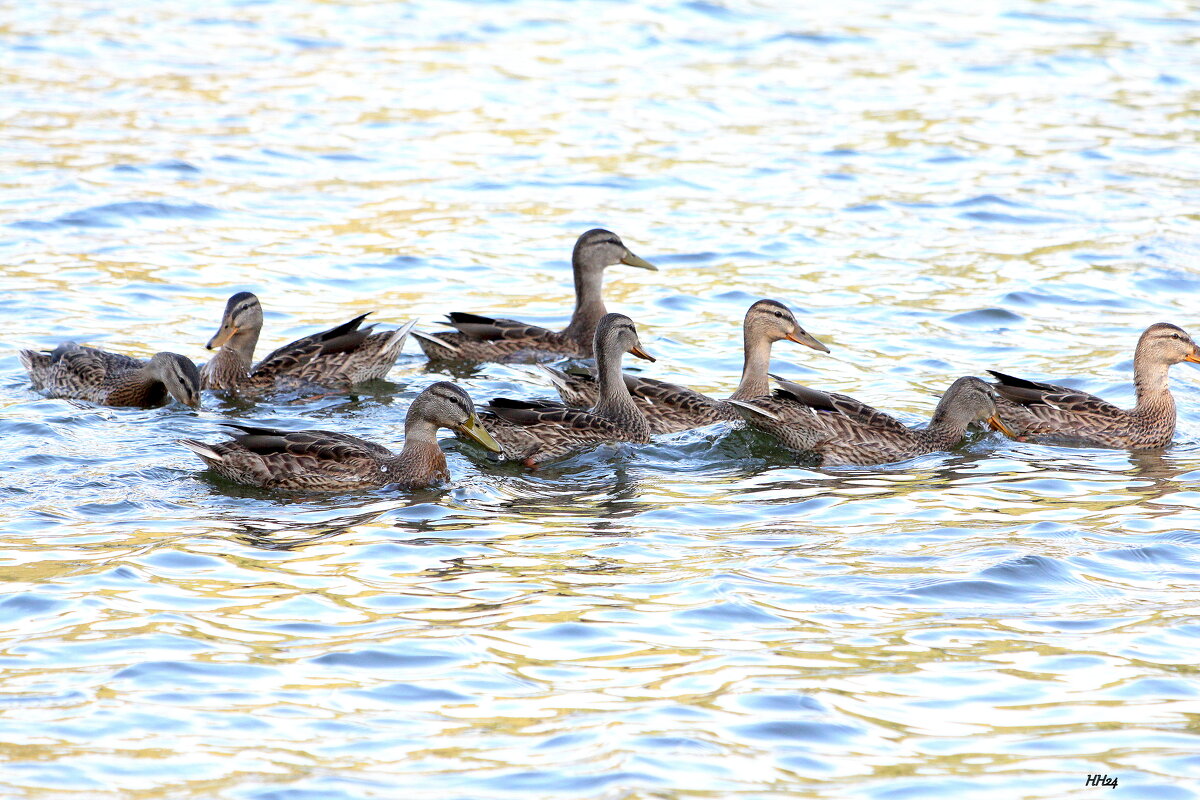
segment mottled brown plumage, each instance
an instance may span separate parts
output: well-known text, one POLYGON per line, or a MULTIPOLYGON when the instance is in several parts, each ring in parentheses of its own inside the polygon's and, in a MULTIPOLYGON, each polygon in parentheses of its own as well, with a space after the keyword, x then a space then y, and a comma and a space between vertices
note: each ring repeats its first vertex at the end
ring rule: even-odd
POLYGON ((447 324, 456 331, 430 334, 414 332, 419 344, 430 359, 488 362, 533 362, 566 356, 592 357, 594 333, 598 322, 607 312, 601 295, 604 268, 620 263, 651 270, 658 269, 632 253, 613 232, 594 228, 580 236, 574 247, 572 259, 576 298, 575 308, 569 325, 560 332, 509 319, 493 318, 462 312, 449 312, 447 324))
POLYGON ((422 488, 450 480, 446 460, 436 440, 436 430, 442 426, 469 437, 487 448, 498 452, 499 447, 479 424, 469 396, 454 384, 440 381, 424 389, 412 403, 405 418, 405 440, 399 455, 380 445, 347 434, 322 430, 287 431, 228 423, 224 425, 241 431, 229 441, 213 444, 184 439, 178 442, 198 456, 215 472, 229 481, 261 488, 322 492, 367 489, 390 485, 406 488, 422 488))
MULTIPOLYGON (((723 421, 741 421, 741 415, 725 400, 710 397, 680 385, 625 373, 622 378, 633 399, 644 415, 653 434, 673 433, 723 421)), ((745 400, 769 393, 768 373, 772 343, 786 339, 826 353, 828 348, 804 330, 787 307, 775 300, 763 299, 750 306, 743 320, 744 365, 740 383, 730 399, 745 400)), ((591 407, 598 399, 598 382, 593 374, 562 370, 540 365, 548 373, 564 402, 573 407, 591 407)))
POLYGON ((621 356, 626 352, 653 361, 641 348, 634 325, 627 316, 611 313, 602 318, 596 329, 594 342, 600 386, 598 402, 588 411, 546 401, 526 401, 494 398, 480 415, 481 423, 499 443, 505 458, 534 466, 587 447, 606 442, 649 442, 651 433, 649 426, 621 379, 621 356))
POLYGON ((874 465, 899 461, 932 452, 949 449, 957 445, 972 422, 984 421, 1007 433, 997 416, 994 394, 988 383, 974 377, 963 377, 956 380, 942 397, 928 426, 922 429, 909 428, 889 415, 845 395, 823 392, 781 379, 773 395, 745 401, 732 401, 750 426, 770 434, 786 447, 796 452, 815 455, 823 465, 874 465))
POLYGON ((1176 422, 1176 406, 1168 384, 1169 366, 1185 361, 1200 363, 1200 350, 1189 335, 1179 327, 1168 323, 1158 323, 1147 328, 1140 337, 1134 355, 1134 380, 1137 400, 1135 407, 1126 411, 1091 394, 1061 386, 1024 380, 997 371, 989 370, 996 379, 995 389, 999 397, 997 404, 1000 416, 1019 436, 1105 447, 1133 449, 1159 449, 1171 444, 1176 422))
POLYGON ((406 335, 414 323, 410 322, 396 330, 374 333, 373 326, 360 327, 366 313, 334 328, 304 337, 280 347, 252 367, 254 351, 263 325, 262 309, 258 297, 246 291, 232 296, 227 303, 219 330, 207 344, 208 349, 220 348, 215 355, 201 370, 203 388, 253 395, 271 391, 313 387, 344 391, 355 384, 385 376, 400 354, 406 335))
POLYGON ((74 342, 64 342, 51 352, 20 351, 20 359, 30 376, 34 388, 46 392, 49 396, 82 400, 105 405, 149 408, 163 405, 173 398, 186 405, 200 407, 200 376, 195 364, 182 355, 166 352, 157 353, 147 362, 122 355, 80 345, 74 342))

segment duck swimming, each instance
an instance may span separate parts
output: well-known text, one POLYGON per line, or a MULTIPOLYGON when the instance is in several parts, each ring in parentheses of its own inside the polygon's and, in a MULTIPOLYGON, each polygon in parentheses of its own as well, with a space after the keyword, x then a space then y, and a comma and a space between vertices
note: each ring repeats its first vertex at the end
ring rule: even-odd
MULTIPOLYGON (((744 362, 741 381, 729 400, 746 400, 768 394, 770 390, 768 376, 772 344, 777 341, 789 340, 822 352, 830 352, 826 346, 804 330, 787 307, 775 300, 762 299, 749 306, 743 321, 743 344, 744 362)), ((654 434, 673 433, 723 421, 742 421, 739 412, 725 400, 710 397, 680 385, 624 373, 623 379, 635 403, 641 409, 654 434)), ((568 372, 544 365, 539 365, 550 377, 564 402, 574 407, 589 407, 597 401, 599 383, 591 373, 568 372)))
POLYGON ((633 321, 621 314, 609 313, 602 318, 596 328, 594 348, 596 354, 599 389, 597 403, 588 411, 548 401, 525 401, 502 398, 493 399, 480 415, 480 422, 498 442, 504 457, 532 467, 588 446, 606 442, 627 442, 646 443, 650 441, 650 427, 640 409, 634 402, 621 376, 621 357, 625 352, 650 361, 655 360, 642 349, 633 321))
POLYGON ((950 386, 938 404, 928 425, 920 429, 908 427, 893 417, 845 395, 823 392, 777 378, 779 386, 773 395, 745 401, 730 401, 743 415, 748 425, 769 434, 790 450, 818 456, 821 465, 876 465, 905 460, 920 455, 952 448, 960 443, 970 423, 982 421, 1009 435, 1010 431, 997 416, 995 394, 988 383, 976 377, 960 377, 950 386))
POLYGON ((425 488, 450 480, 446 459, 435 437, 438 428, 446 428, 468 437, 489 450, 499 451, 499 446, 479 424, 470 397, 456 385, 445 381, 432 384, 416 397, 406 413, 404 443, 399 455, 378 444, 343 433, 321 430, 288 431, 227 423, 223 424, 240 432, 229 441, 212 444, 183 438, 177 442, 197 455, 217 474, 230 481, 259 488, 325 492, 357 490, 393 485, 403 488, 425 488))
POLYGON ((415 321, 394 330, 375 333, 372 326, 359 328, 367 313, 334 328, 298 339, 273 351, 256 365, 252 365, 254 352, 264 323, 260 300, 250 292, 238 292, 227 301, 219 330, 206 345, 209 350, 218 349, 217 353, 201 370, 202 388, 252 394, 305 386, 344 389, 361 382, 381 378, 391 369, 400 353, 407 334, 415 321))
POLYGON ((993 370, 988 371, 996 378, 997 406, 1001 419, 1022 438, 1031 437, 1095 446, 1140 450, 1165 448, 1172 441, 1176 423, 1176 405, 1169 388, 1168 375, 1170 366, 1185 361, 1200 364, 1200 350, 1187 332, 1172 323, 1158 323, 1146 328, 1136 344, 1133 362, 1136 403, 1133 409, 1122 409, 1091 394, 1061 386, 1025 380, 993 370))
POLYGON ((430 334, 413 332, 421 347, 430 359, 488 362, 533 362, 570 356, 584 358, 593 357, 593 338, 599 320, 607 313, 602 296, 603 273, 607 267, 620 264, 656 271, 656 266, 633 254, 616 234, 602 229, 593 229, 581 235, 574 246, 572 261, 576 300, 570 323, 560 332, 509 319, 487 317, 463 312, 449 312, 447 324, 456 331, 430 334))
POLYGON ((200 374, 194 363, 183 355, 167 352, 157 353, 146 362, 124 355, 79 345, 75 342, 64 342, 51 352, 20 350, 19 358, 29 374, 34 388, 45 392, 52 397, 84 400, 102 405, 149 408, 165 405, 171 398, 196 409, 200 406, 200 374))

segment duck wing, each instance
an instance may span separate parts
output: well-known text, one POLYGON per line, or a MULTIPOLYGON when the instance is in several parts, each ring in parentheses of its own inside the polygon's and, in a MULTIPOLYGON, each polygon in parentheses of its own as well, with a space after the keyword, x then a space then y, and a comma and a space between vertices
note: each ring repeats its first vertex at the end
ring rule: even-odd
POLYGON ((772 396, 786 407, 792 407, 792 414, 804 410, 819 416, 823 423, 842 431, 849 432, 854 429, 863 428, 880 433, 910 435, 911 431, 895 418, 847 395, 820 391, 789 381, 776 378, 780 386, 772 396))
POLYGON ((533 466, 568 454, 582 447, 605 442, 629 441, 631 435, 619 425, 608 419, 590 412, 547 401, 524 401, 505 398, 493 398, 479 415, 480 422, 500 445, 503 456, 508 459, 521 461, 527 466, 533 466))
POLYGON ((1030 381, 993 370, 987 371, 998 380, 992 385, 998 396, 997 407, 1001 417, 1006 423, 1011 421, 1021 434, 1091 439, 1110 446, 1109 436, 1127 436, 1131 429, 1130 412, 1091 394, 1059 385, 1030 381))
POLYGON ((542 426, 559 429, 570 433, 620 436, 622 429, 618 425, 606 418, 587 411, 548 401, 526 401, 507 398, 493 398, 484 408, 486 412, 509 424, 526 428, 542 426))
POLYGON ((1031 381, 993 370, 986 370, 998 381, 992 386, 999 395, 1013 403, 1028 407, 1041 405, 1054 408, 1071 413, 1125 413, 1122 409, 1092 394, 1058 385, 1031 381))
POLYGON ((358 463, 365 460, 373 463, 392 456, 391 451, 378 444, 339 432, 320 430, 287 431, 232 423, 222 423, 227 427, 236 429, 242 433, 234 435, 233 441, 238 448, 266 459, 305 459, 325 463, 358 463))
MULTIPOLYGON (((712 398, 681 385, 644 377, 623 373, 623 380, 633 399, 649 423, 652 434, 673 433, 722 421, 739 419, 738 415, 722 401, 712 398)), ((543 365, 539 365, 550 377, 563 401, 572 406, 591 408, 599 399, 599 385, 592 373, 573 370, 561 370, 543 365)))
POLYGON ((251 377, 257 377, 293 373, 312 363, 316 358, 354 352, 371 334, 374 326, 359 327, 368 314, 362 314, 336 327, 298 339, 273 351, 260 361, 251 371, 251 377))
POLYGON ((438 323, 452 327, 470 339, 486 341, 521 340, 534 340, 556 333, 548 329, 511 319, 494 318, 463 312, 450 312, 447 316, 447 320, 438 323))

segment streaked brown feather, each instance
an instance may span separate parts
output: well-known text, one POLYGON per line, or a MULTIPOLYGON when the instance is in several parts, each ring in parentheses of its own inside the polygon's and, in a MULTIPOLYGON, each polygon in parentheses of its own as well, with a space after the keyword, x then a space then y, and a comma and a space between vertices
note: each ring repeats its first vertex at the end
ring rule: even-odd
POLYGON ((500 445, 504 456, 531 466, 566 455, 579 448, 606 442, 649 442, 651 431, 644 416, 631 399, 621 379, 620 362, 622 354, 639 346, 636 331, 631 320, 621 314, 607 314, 597 326, 594 343, 600 377, 600 399, 591 410, 587 411, 548 401, 528 401, 495 397, 480 415, 481 423, 500 445))
POLYGON ((781 381, 772 395, 745 401, 747 405, 768 413, 762 414, 735 404, 748 425, 768 433, 790 450, 816 455, 824 465, 873 465, 899 461, 950 447, 961 439, 970 420, 958 413, 959 400, 968 390, 981 393, 988 398, 984 404, 992 415, 996 411, 988 384, 976 378, 961 378, 953 384, 943 397, 929 425, 924 428, 910 428, 890 415, 846 395, 824 392, 788 381, 781 381))
MULTIPOLYGON (((143 361, 121 354, 83 346, 66 341, 51 352, 21 351, 20 357, 28 372, 34 388, 56 397, 76 399, 109 406, 148 408, 162 406, 172 398, 167 386, 149 372, 151 362, 143 361)), ((180 377, 189 382, 198 404, 199 372, 187 359, 176 354, 162 354, 177 360, 186 368, 180 377)))

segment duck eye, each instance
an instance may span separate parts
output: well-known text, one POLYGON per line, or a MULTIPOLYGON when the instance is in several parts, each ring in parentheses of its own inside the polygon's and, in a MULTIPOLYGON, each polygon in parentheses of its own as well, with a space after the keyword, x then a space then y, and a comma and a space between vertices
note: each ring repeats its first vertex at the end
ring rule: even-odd
POLYGON ((781 312, 775 311, 777 312, 774 312, 774 317, 782 319, 782 315, 783 316, 781 312))

